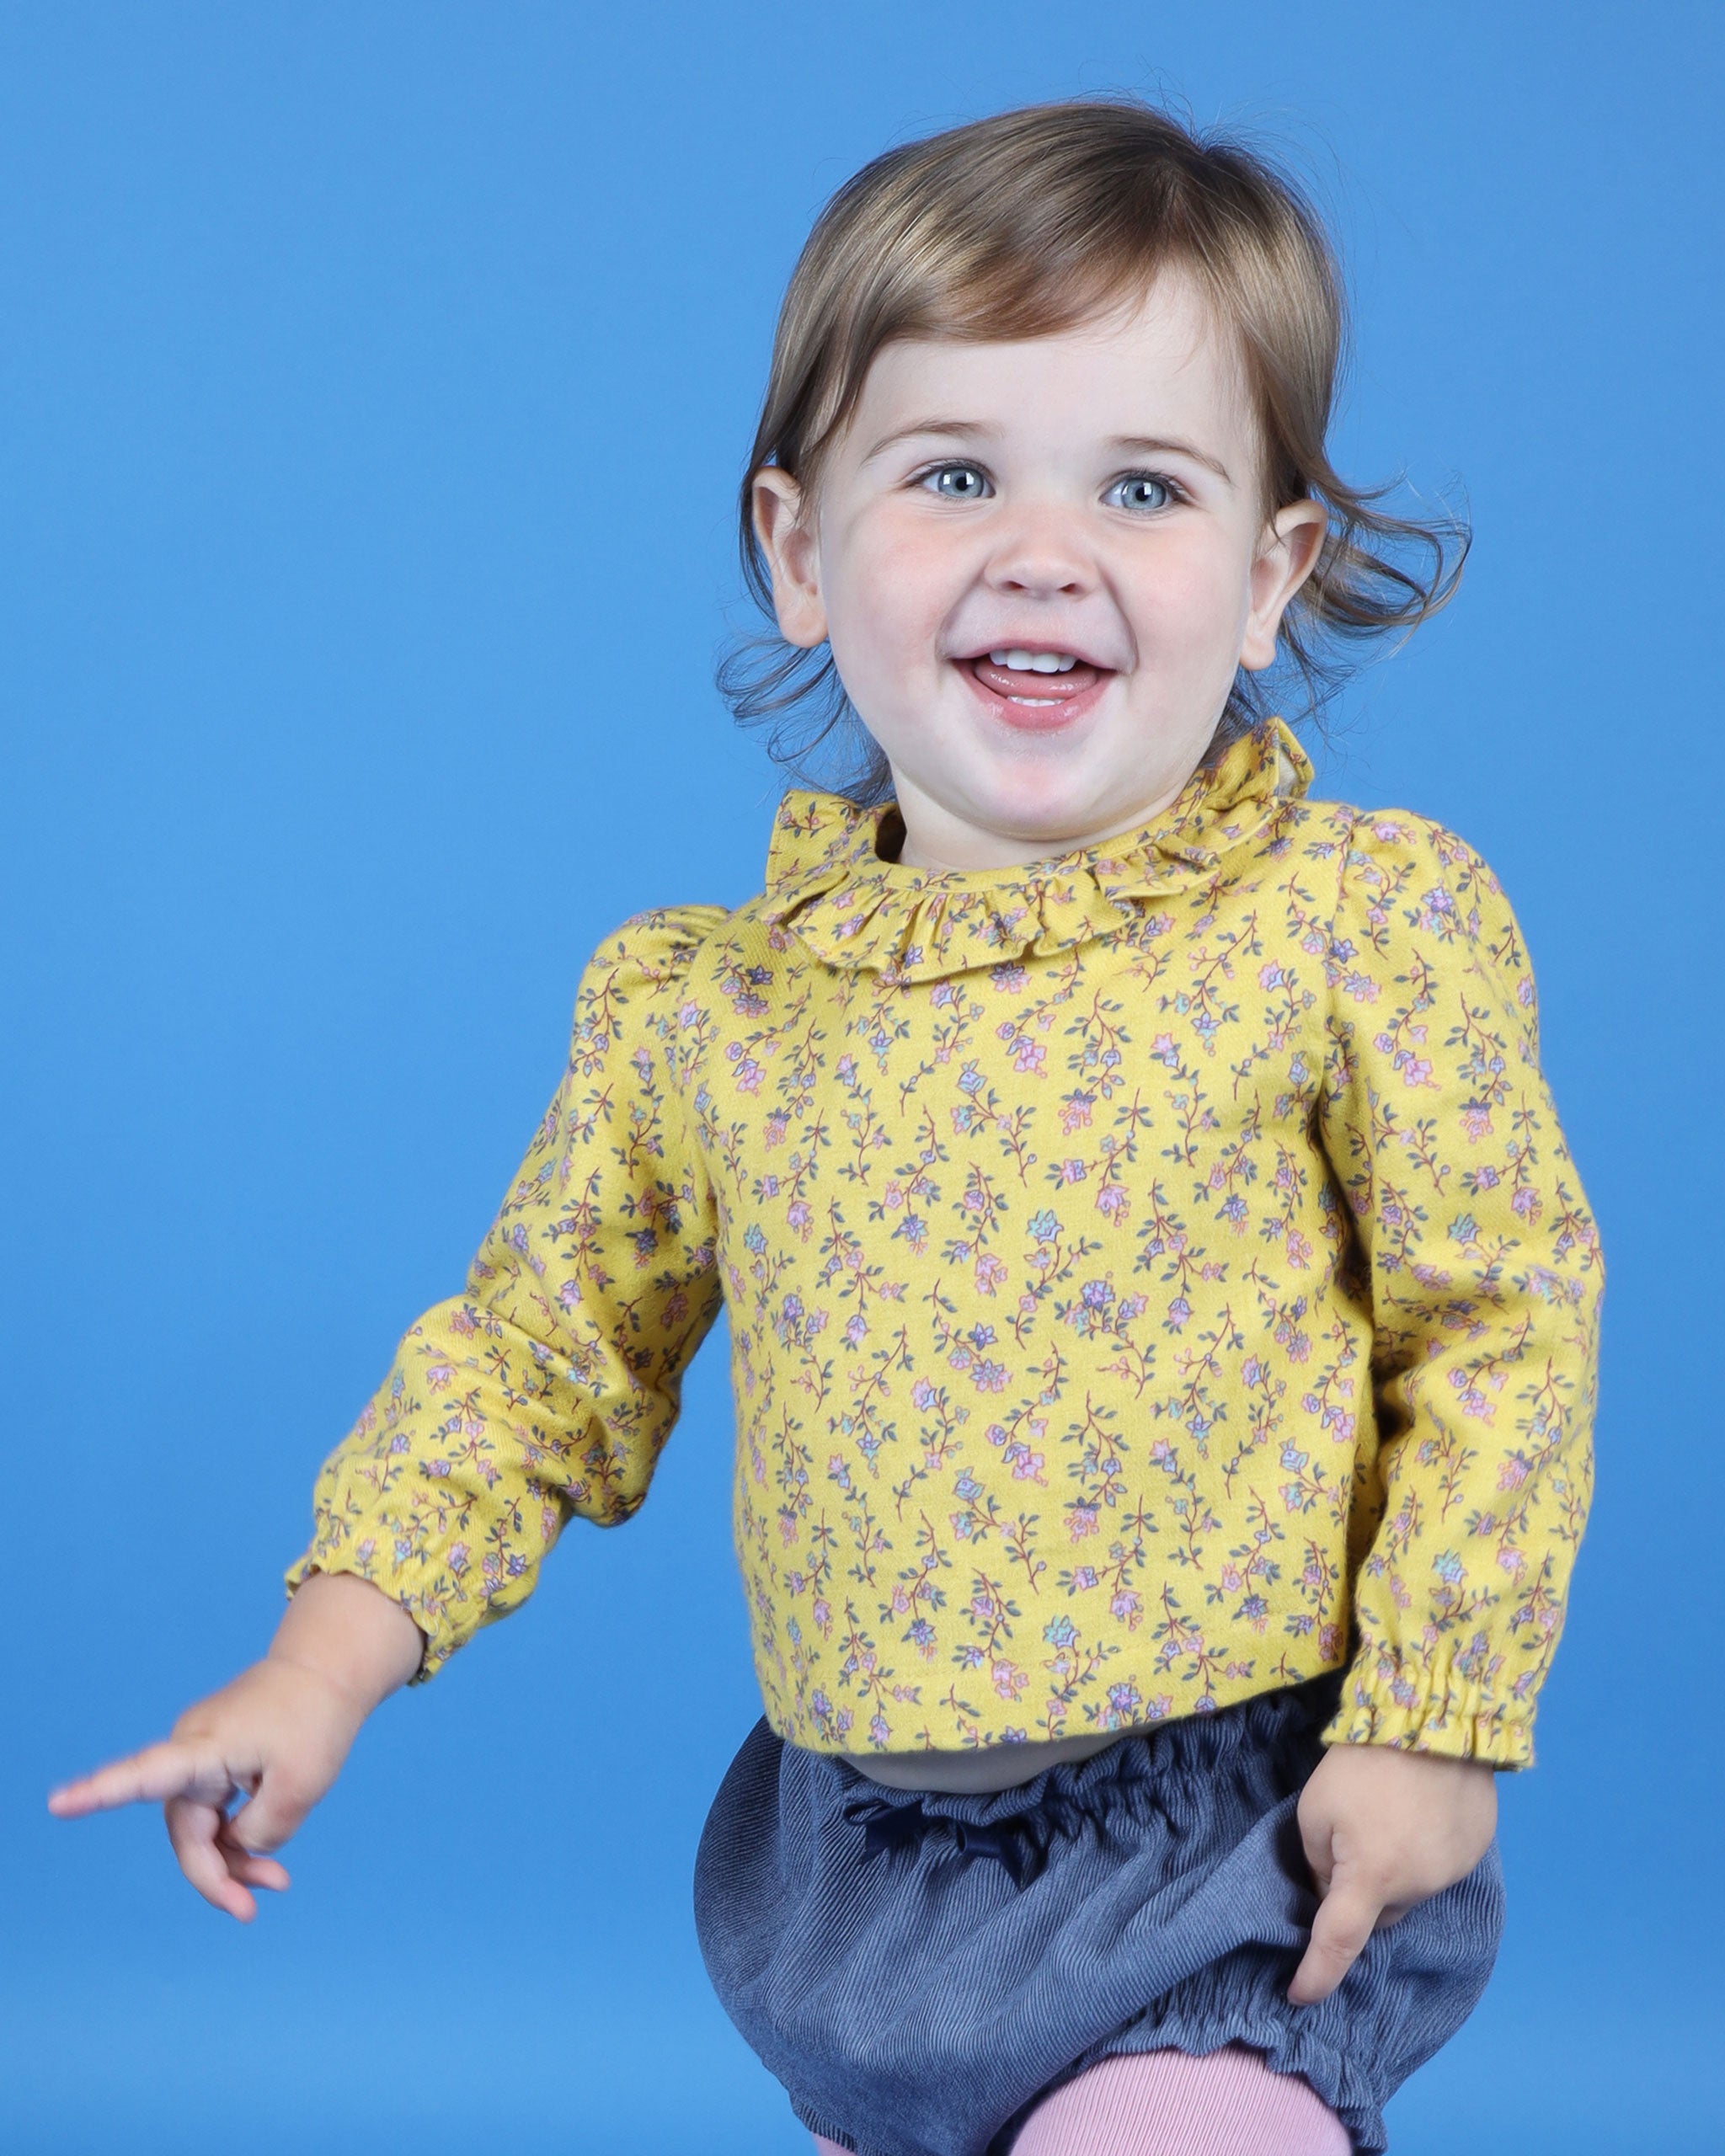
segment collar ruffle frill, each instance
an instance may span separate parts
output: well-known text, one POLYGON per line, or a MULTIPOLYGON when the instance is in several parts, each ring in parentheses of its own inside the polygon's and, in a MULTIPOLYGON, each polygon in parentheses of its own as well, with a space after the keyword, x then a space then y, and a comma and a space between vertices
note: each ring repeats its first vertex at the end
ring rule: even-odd
POLYGON ((1303 797, 1313 777, 1311 762, 1283 721, 1271 718, 1235 741, 1215 763, 1199 769, 1171 806, 1146 825, 1086 848, 1023 866, 970 871, 926 871, 880 857, 882 827, 899 819, 892 802, 862 808, 839 794, 809 789, 790 789, 781 802, 767 856, 766 920, 790 928, 818 958, 836 967, 878 972, 894 983, 932 979, 1033 954, 1047 956, 1111 933, 1135 921, 1141 905, 1215 875, 1226 856, 1256 838, 1287 803, 1303 797))

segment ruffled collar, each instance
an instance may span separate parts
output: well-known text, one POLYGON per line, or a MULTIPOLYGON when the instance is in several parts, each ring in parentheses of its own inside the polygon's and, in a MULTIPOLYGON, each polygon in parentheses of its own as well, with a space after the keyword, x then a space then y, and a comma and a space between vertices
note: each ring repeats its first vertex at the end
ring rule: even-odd
POLYGON ((901 828, 892 803, 862 808, 841 795, 805 788, 788 791, 781 803, 767 857, 766 920, 788 926, 817 957, 835 966, 878 972, 895 983, 931 979, 1024 956, 1053 954, 1131 923, 1141 902, 1169 894, 1215 873, 1226 855, 1255 838, 1286 803, 1304 795, 1313 775, 1309 760, 1282 721, 1269 718, 1233 743, 1217 761, 1198 771, 1174 803, 1148 824, 1087 848, 1017 867, 940 872, 905 867, 879 855, 884 827, 895 846, 901 828))

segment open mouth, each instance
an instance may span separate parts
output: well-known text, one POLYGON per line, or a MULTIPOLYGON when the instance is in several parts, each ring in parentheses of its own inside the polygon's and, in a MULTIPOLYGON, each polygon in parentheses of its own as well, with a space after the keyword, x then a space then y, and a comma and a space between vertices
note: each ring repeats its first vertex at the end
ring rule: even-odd
POLYGON ((960 670, 969 676, 997 715, 1014 725, 1034 728, 1066 723, 1092 707, 1111 672, 1067 651, 1006 645, 959 662, 960 670))

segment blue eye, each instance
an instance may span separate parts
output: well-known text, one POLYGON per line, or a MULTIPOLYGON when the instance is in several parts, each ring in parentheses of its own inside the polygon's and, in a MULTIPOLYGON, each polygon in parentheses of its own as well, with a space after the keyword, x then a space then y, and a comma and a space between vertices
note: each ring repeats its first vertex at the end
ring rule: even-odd
POLYGON ((947 499, 965 501, 983 499, 991 490, 986 478, 978 467, 965 464, 956 463, 941 466, 924 474, 921 483, 947 499))
POLYGON ((1131 473, 1115 482, 1103 498, 1106 505, 1136 511, 1154 511, 1167 507, 1175 498, 1173 489, 1166 480, 1147 473, 1131 473))

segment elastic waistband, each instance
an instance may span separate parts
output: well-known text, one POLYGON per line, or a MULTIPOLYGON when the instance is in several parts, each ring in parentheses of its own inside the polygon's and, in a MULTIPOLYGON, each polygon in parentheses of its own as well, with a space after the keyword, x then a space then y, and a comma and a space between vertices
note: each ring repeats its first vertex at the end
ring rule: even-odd
POLYGON ((1024 1783, 993 1792, 905 1791, 875 1781, 841 1758, 802 1752, 813 1773, 829 1784, 828 1801, 852 1817, 875 1822, 875 1838, 908 1834, 911 1824, 891 1825, 888 1815, 900 1812, 950 1822, 972 1830, 996 1828, 1029 1817, 1047 1817, 1057 1828, 1068 1817, 1095 1817, 1131 1801, 1135 1791, 1152 1803, 1178 1784, 1240 1771, 1253 1780, 1284 1781, 1304 1754, 1316 1750, 1318 1732, 1336 1710, 1345 1673, 1340 1668, 1231 1704, 1213 1712, 1178 1717, 1127 1735, 1083 1760, 1056 1763, 1024 1783))

